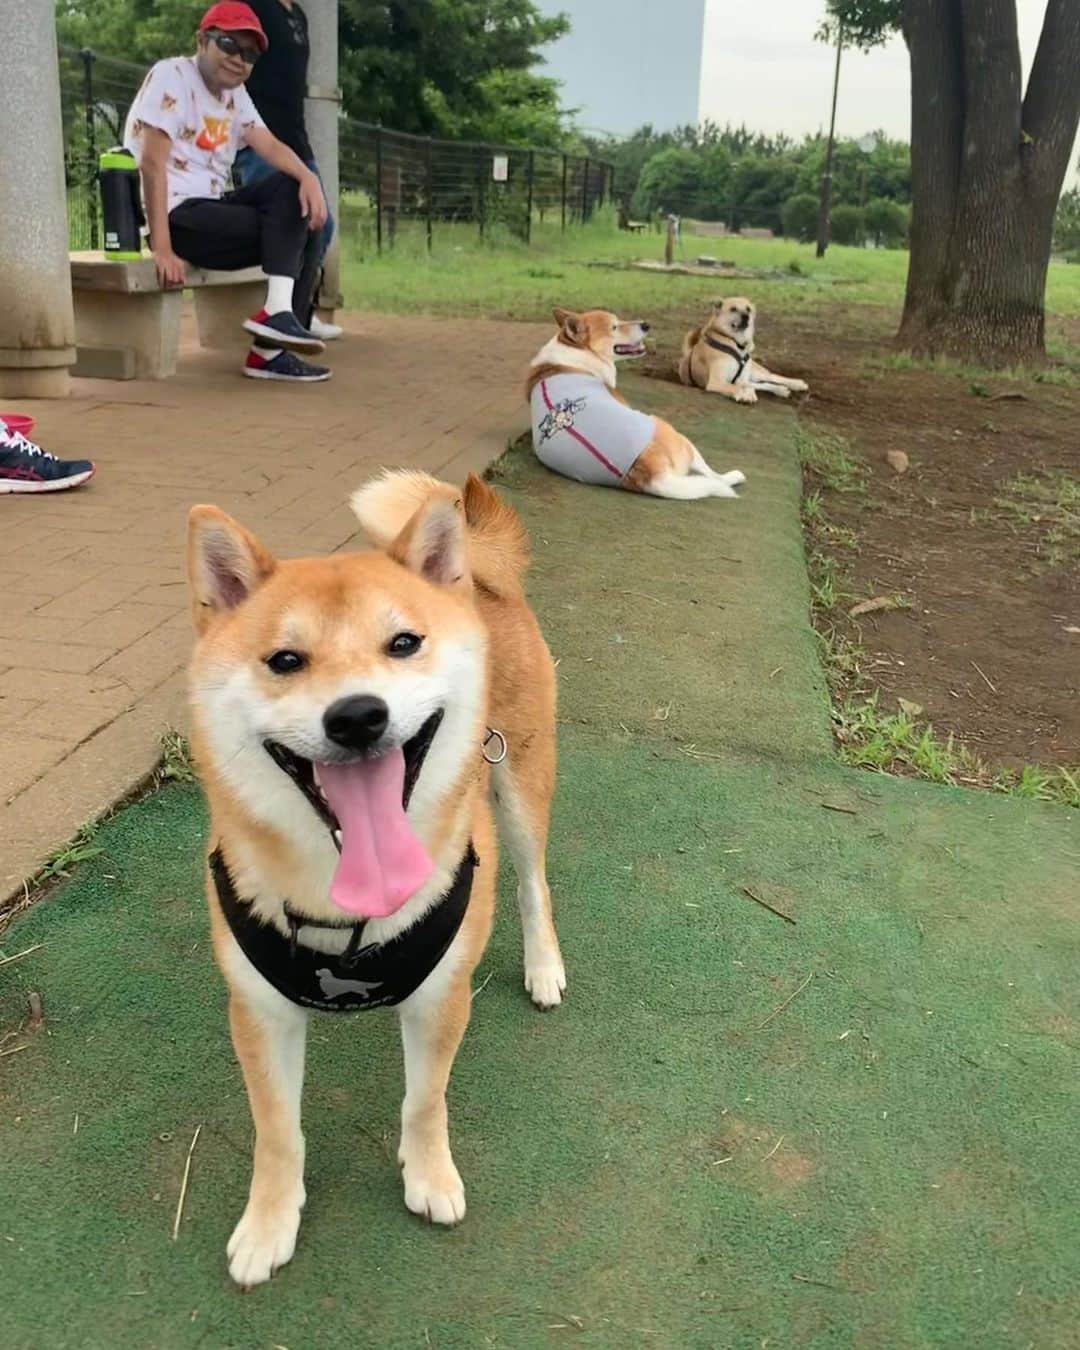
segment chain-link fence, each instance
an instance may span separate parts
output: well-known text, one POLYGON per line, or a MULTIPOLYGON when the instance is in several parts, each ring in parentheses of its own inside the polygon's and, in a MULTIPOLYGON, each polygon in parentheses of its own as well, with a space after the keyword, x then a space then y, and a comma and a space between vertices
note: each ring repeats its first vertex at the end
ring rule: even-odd
MULTIPOLYGON (((558 221, 561 226, 584 223, 611 197, 612 166, 608 163, 549 150, 441 140, 414 136, 342 117, 339 128, 339 162, 342 229, 346 233, 369 232, 376 249, 393 248, 401 221, 413 221, 425 232, 429 247, 438 226, 453 222, 473 224, 481 236, 501 229, 528 243, 534 222, 558 221)), ((125 116, 145 76, 144 68, 61 45, 60 72, 70 244, 74 250, 101 247, 98 171, 98 155, 121 141, 125 116)))

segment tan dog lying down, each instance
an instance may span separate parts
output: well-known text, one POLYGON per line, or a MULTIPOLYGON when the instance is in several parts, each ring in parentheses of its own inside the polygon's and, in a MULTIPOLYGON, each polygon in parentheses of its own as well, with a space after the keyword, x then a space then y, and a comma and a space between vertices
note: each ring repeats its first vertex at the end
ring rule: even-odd
POLYGON ((793 392, 807 392, 808 386, 804 381, 775 374, 753 359, 756 308, 745 297, 725 298, 713 306, 705 325, 686 334, 678 369, 679 377, 683 384, 696 386, 708 392, 719 393, 740 403, 756 403, 759 391, 786 398, 793 392))
POLYGON ((530 403, 534 451, 551 470, 584 483, 615 487, 671 499, 691 499, 713 496, 736 497, 735 488, 746 480, 738 469, 721 474, 713 470, 687 438, 664 420, 632 410, 616 392, 616 359, 644 355, 644 336, 650 325, 640 321, 624 321, 605 310, 572 311, 558 307, 553 313, 559 329, 532 360, 525 391, 530 403))

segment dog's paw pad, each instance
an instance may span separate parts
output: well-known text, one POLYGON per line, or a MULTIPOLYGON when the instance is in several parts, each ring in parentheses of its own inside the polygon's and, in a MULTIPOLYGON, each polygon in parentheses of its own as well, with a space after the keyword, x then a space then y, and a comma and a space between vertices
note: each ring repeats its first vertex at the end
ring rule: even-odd
POLYGON ((288 1262, 294 1254, 300 1221, 300 1205, 286 1205, 271 1213, 253 1210, 250 1203, 228 1242, 227 1249, 230 1276, 240 1286, 247 1288, 268 1281, 276 1270, 288 1262))
POLYGON ((540 1009, 549 1009, 559 1005, 567 986, 564 966, 560 963, 535 967, 526 971, 525 978, 525 987, 534 1004, 540 1009))
POLYGON ((453 1225, 464 1219, 466 1211, 464 1186, 454 1164, 450 1162, 428 1174, 413 1174, 406 1165, 404 1177, 406 1207, 413 1213, 433 1223, 453 1225))

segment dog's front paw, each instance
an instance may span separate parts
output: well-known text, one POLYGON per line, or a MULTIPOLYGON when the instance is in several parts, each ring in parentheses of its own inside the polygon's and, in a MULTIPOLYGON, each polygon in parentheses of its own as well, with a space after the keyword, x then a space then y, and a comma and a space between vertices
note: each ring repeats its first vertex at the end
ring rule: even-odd
POLYGON ((294 1254, 301 1215, 302 1200, 267 1206, 249 1202, 227 1245, 230 1277, 240 1286, 248 1288, 269 1280, 276 1270, 288 1262, 294 1254))
POLYGON ((789 387, 794 392, 798 392, 800 393, 809 391, 809 387, 808 383, 802 380, 792 380, 792 381, 789 387))
POLYGON ((525 973, 525 987, 533 1003, 540 1009, 549 1009, 559 1005, 567 986, 565 969, 561 960, 527 967, 525 973))
POLYGON ((402 1162, 406 1207, 413 1213, 433 1223, 452 1225, 462 1221, 466 1211, 464 1185, 448 1151, 443 1159, 428 1159, 420 1163, 411 1162, 408 1149, 403 1145, 398 1158, 402 1162))
POLYGON ((734 398, 735 401, 742 404, 756 404, 758 400, 756 392, 748 386, 737 386, 734 398))
POLYGON ((777 385, 773 391, 778 397, 786 399, 791 396, 792 391, 789 387, 777 385))

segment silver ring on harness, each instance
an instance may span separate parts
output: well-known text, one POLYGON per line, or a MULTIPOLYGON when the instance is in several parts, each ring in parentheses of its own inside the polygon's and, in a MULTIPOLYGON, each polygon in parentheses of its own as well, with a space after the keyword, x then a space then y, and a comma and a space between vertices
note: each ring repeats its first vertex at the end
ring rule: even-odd
POLYGON ((492 765, 500 764, 506 759, 508 751, 506 739, 500 731, 489 727, 483 742, 482 754, 485 761, 492 765), (487 747, 494 740, 498 742, 498 748, 494 755, 489 755, 487 747))

